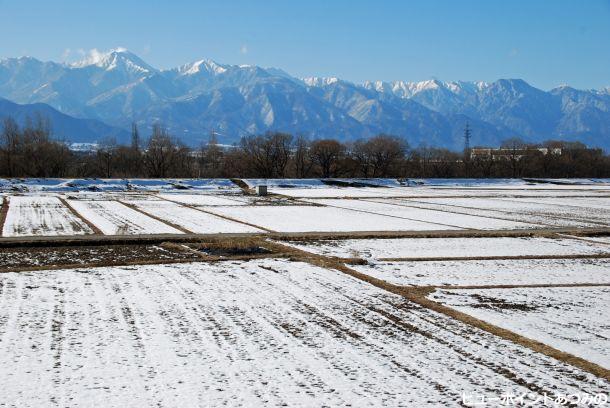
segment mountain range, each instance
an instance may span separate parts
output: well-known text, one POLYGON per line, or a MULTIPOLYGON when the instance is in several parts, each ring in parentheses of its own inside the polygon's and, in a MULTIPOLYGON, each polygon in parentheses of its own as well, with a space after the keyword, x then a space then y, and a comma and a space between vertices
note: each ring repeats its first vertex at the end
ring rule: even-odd
POLYGON ((461 149, 463 129, 467 121, 473 130, 471 145, 498 145, 504 138, 517 137, 532 142, 554 139, 570 140, 610 149, 610 88, 595 90, 578 90, 565 85, 545 92, 519 79, 501 79, 494 82, 446 82, 435 80, 419 82, 388 82, 374 81, 357 84, 336 78, 296 78, 279 69, 245 65, 224 65, 206 59, 167 70, 156 69, 126 49, 116 49, 105 53, 96 53, 77 63, 44 62, 31 57, 9 58, 0 61, 0 98, 0 116, 29 114, 40 111, 51 118, 56 135, 73 142, 95 142, 111 136, 120 141, 127 141, 132 121, 138 123, 145 134, 155 122, 161 123, 186 144, 197 145, 207 140, 212 129, 217 132, 220 143, 236 143, 242 136, 274 130, 306 135, 315 138, 331 137, 346 141, 387 133, 405 137, 410 144, 461 149))

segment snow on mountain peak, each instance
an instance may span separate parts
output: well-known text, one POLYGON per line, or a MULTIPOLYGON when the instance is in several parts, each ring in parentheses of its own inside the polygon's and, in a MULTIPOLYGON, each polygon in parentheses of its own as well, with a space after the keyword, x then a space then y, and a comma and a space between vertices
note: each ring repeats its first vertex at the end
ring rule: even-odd
POLYGON ((91 66, 95 66, 103 69, 107 71, 111 71, 120 67, 132 73, 149 73, 156 70, 142 60, 137 56, 126 49, 121 47, 120 47, 104 52, 100 51, 97 49, 90 50, 85 58, 75 63, 71 64, 71 67, 76 68, 83 68, 91 66))
POLYGON ((303 78, 302 81, 308 86, 314 87, 318 87, 330 85, 339 82, 339 79, 336 77, 310 77, 306 78, 303 78))
POLYGON ((182 75, 194 75, 203 71, 214 74, 221 74, 227 71, 226 67, 217 63, 214 61, 206 59, 203 59, 192 63, 186 64, 178 68, 178 72, 182 75))

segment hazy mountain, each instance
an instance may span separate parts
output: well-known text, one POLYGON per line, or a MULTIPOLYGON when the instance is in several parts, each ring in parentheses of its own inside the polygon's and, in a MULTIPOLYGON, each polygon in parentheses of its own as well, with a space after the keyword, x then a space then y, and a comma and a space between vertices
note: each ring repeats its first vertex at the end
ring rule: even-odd
POLYGON ((123 129, 109 126, 99 121, 92 119, 80 119, 69 116, 60 112, 48 105, 40 103, 23 105, 14 103, 0 97, 0 118, 10 116, 16 120, 22 127, 25 124, 27 119, 36 120, 38 115, 49 119, 52 127, 51 131, 54 138, 68 142, 73 142, 92 143, 100 141, 106 138, 113 138, 118 142, 125 142, 129 141, 129 132, 123 129))
POLYGON ((27 57, 0 60, 0 96, 18 103, 45 103, 64 113, 78 118, 95 119, 126 130, 134 120, 146 129, 159 120, 174 134, 190 144, 199 144, 214 129, 220 132, 222 143, 231 143, 248 134, 276 130, 305 134, 314 137, 335 137, 350 141, 382 132, 405 136, 412 145, 424 144, 459 149, 462 144, 461 131, 468 120, 473 128, 473 144, 496 144, 505 138, 515 136, 534 141, 556 138, 575 140, 610 148, 610 88, 586 91, 563 87, 547 92, 536 88, 519 79, 502 79, 491 83, 431 80, 419 82, 370 82, 355 84, 335 78, 317 78, 297 79, 278 69, 253 66, 224 65, 204 59, 169 70, 158 70, 127 50, 119 49, 104 53, 96 52, 76 64, 43 62, 27 57))

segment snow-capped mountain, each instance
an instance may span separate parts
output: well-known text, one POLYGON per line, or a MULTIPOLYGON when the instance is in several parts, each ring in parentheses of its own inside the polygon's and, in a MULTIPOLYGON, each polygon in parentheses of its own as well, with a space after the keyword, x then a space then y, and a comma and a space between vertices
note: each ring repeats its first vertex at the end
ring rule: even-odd
MULTIPOLYGON (((565 86, 545 92, 517 79, 503 79, 493 82, 443 82, 436 79, 418 82, 395 81, 391 82, 373 81, 356 84, 337 78, 295 78, 280 69, 220 64, 206 58, 168 70, 158 70, 127 50, 117 49, 107 52, 93 51, 81 61, 71 64, 40 61, 30 57, 11 58, 0 61, 0 96, 20 104, 45 103, 65 114, 84 119, 93 119, 127 130, 133 120, 146 128, 159 120, 188 144, 197 144, 206 139, 212 128, 223 134, 223 143, 237 142, 241 136, 273 130, 305 134, 315 137, 332 137, 351 140, 383 132, 404 136, 413 145, 423 144, 460 149, 463 125, 468 121, 474 129, 472 144, 497 144, 504 138, 516 136, 532 141, 562 138, 610 148, 610 88, 598 90, 578 90, 565 86)), ((62 136, 78 141, 81 135, 71 134, 62 136)))

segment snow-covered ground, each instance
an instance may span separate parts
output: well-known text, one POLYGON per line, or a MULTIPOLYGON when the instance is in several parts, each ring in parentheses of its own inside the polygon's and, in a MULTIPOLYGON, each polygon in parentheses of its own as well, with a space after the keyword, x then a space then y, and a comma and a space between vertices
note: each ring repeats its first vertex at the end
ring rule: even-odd
POLYGON ((610 211, 610 197, 571 197, 567 198, 563 197, 553 198, 546 197, 536 199, 536 202, 539 203, 563 206, 574 207, 582 207, 592 209, 600 209, 610 211))
MULTIPOLYGON (((172 202, 161 200, 135 200, 128 203, 155 217, 159 218, 194 233, 248 233, 263 232, 262 230, 237 222, 229 220, 172 202)), ((220 207, 208 207, 211 208, 222 208, 220 207)))
POLYGON ((8 179, 0 180, 0 190, 9 191, 34 192, 62 192, 95 191, 111 192, 116 191, 182 191, 187 190, 213 193, 218 192, 240 192, 240 188, 228 179, 55 179, 30 178, 26 179, 8 179))
POLYGON ((314 188, 327 187, 320 179, 242 179, 246 184, 249 188, 253 188, 259 185, 265 185, 271 188, 314 188))
POLYGON ((347 231, 375 231, 430 230, 449 230, 457 228, 414 220, 401 219, 375 214, 365 214, 341 208, 310 206, 253 206, 231 207, 206 207, 206 210, 275 231, 284 232, 312 232, 347 231))
MULTIPOLYGON (((431 203, 425 198, 409 200, 401 199, 387 199, 377 198, 368 200, 386 204, 400 205, 405 207, 425 209, 441 211, 452 213, 491 218, 499 218, 511 221, 525 222, 543 227, 594 227, 599 226, 599 224, 582 220, 537 213, 538 212, 523 212, 512 210, 508 210, 493 209, 495 202, 489 205, 479 204, 480 208, 471 207, 460 205, 468 199, 449 199, 445 202, 452 204, 445 204, 431 203)), ((471 199, 473 204, 476 202, 482 202, 482 199, 471 199)))
POLYGON ((195 206, 215 206, 220 205, 224 206, 239 205, 246 205, 247 202, 244 196, 221 195, 199 194, 173 193, 175 194, 159 194, 158 197, 167 200, 195 206))
POLYGON ((368 259, 391 258, 421 258, 515 256, 580 255, 610 253, 610 246, 574 239, 557 239, 538 237, 493 237, 457 238, 410 238, 388 239, 361 239, 294 242, 289 244, 298 248, 321 255, 348 258, 356 257, 368 259))
MULTIPOLYGON (((607 392, 610 383, 581 370, 429 310, 343 274, 302 263, 270 259, 257 261, 158 265, 0 274, 0 380, 3 403, 22 407, 47 406, 281 406, 460 406, 464 394, 498 399, 510 392, 533 402, 545 395, 607 392)), ((608 325, 596 316, 582 316, 582 311, 596 311, 609 299, 601 293, 574 291, 574 307, 562 307, 565 313, 549 311, 560 323, 575 322, 574 328, 593 329, 593 324, 608 325)), ((558 335, 578 334, 579 338, 601 344, 590 332, 566 331, 558 335)), ((523 313, 513 323, 525 325, 530 315, 523 313)), ((589 344, 580 350, 587 350, 605 353, 589 344)))
POLYGON ((353 265, 352 268, 367 275, 401 286, 469 286, 504 285, 538 285, 561 284, 610 284, 610 259, 530 259, 516 260, 479 260, 457 261, 444 260, 432 261, 371 261, 369 265, 353 265))
POLYGON ((434 300, 474 316, 480 319, 580 357, 610 369, 610 350, 608 343, 610 336, 610 322, 608 318, 608 304, 610 304, 610 287, 533 288, 505 289, 440 290, 428 296, 434 300))
POLYGON ((451 213, 443 211, 430 210, 391 204, 381 203, 372 201, 358 200, 318 199, 308 199, 307 202, 339 208, 357 210, 366 213, 371 213, 395 217, 432 223, 443 226, 465 229, 522 229, 535 227, 535 225, 516 221, 505 220, 496 218, 482 217, 460 214, 451 213))
POLYGON ((180 234, 180 231, 166 224, 145 215, 116 201, 104 201, 98 200, 94 201, 70 200, 70 204, 79 214, 101 230, 103 234, 110 235, 133 234, 180 234))
MULTIPOLYGON (((464 229, 489 230, 548 228, 600 228, 610 226, 610 197, 600 195, 591 198, 592 190, 585 190, 580 196, 566 197, 565 192, 581 193, 575 190, 553 189, 567 186, 552 186, 545 190, 518 190, 524 185, 504 184, 514 189, 495 189, 492 196, 472 197, 488 190, 471 187, 354 187, 320 186, 313 180, 304 180, 302 185, 296 180, 285 180, 307 188, 286 188, 277 180, 271 180, 280 193, 294 197, 269 196, 259 197, 245 194, 229 180, 53 180, 29 179, 23 181, 24 185, 37 186, 37 193, 3 193, 8 199, 17 202, 15 209, 10 209, 4 236, 23 235, 71 235, 73 230, 80 234, 93 232, 82 221, 56 200, 63 198, 70 202, 89 201, 87 210, 83 204, 77 204, 83 217, 98 224, 102 231, 121 231, 132 234, 167 232, 168 227, 126 209, 112 201, 132 203, 151 215, 190 231, 203 233, 240 232, 261 232, 257 229, 242 224, 247 223, 282 232, 393 231, 454 230, 464 229), (50 200, 56 204, 28 206, 34 210, 19 215, 19 200, 50 200), (548 196, 514 197, 513 192, 546 193, 555 194, 548 196), (99 182, 107 186, 99 192, 80 188, 99 182), (60 184, 79 190, 50 193, 42 190, 59 188, 60 184), (242 223, 224 219, 203 213, 197 209, 208 211, 238 220, 242 223), (109 188, 112 184, 122 182, 127 187, 118 189, 109 188), (47 211, 54 206, 53 214, 34 213, 47 211), (14 222, 22 223, 11 233, 14 222), (102 210, 102 206, 113 207, 108 211, 102 210), (466 190, 470 196, 462 196, 466 190), (319 196, 328 198, 305 198, 319 196), (104 204, 93 204, 97 200, 104 204)), ((394 179, 377 179, 378 184, 393 185, 394 179)), ((358 179, 343 179, 342 182, 358 182, 358 179)), ((490 184, 480 183, 487 188, 490 184)))
MULTIPOLYGON (((522 214, 526 215, 537 215, 542 216, 548 219, 554 217, 560 220, 585 222, 610 225, 610 210, 598 208, 575 206, 564 206, 556 204, 548 204, 541 200, 530 198, 510 198, 504 197, 502 198, 431 198, 411 200, 403 200, 407 203, 414 202, 418 205, 427 203, 444 205, 459 208, 470 208, 499 211, 518 215, 522 214)), ((569 202, 570 198, 565 200, 569 202)), ((610 197, 606 199, 610 201, 610 197)))
POLYGON ((24 196, 12 195, 8 197, 9 203, 9 208, 3 228, 2 235, 6 237, 20 236, 45 235, 51 236, 56 235, 75 235, 90 234, 94 232, 55 196, 39 195, 28 195, 24 196))
POLYGON ((272 193, 298 198, 335 198, 348 197, 352 198, 359 197, 409 197, 421 194, 421 190, 404 187, 405 188, 377 187, 329 187, 303 188, 286 188, 272 187, 268 190, 272 193))

